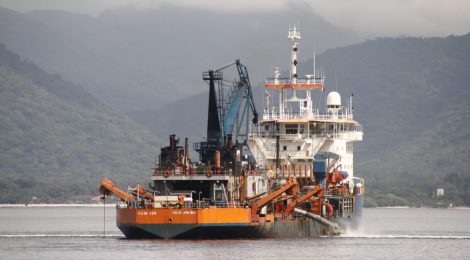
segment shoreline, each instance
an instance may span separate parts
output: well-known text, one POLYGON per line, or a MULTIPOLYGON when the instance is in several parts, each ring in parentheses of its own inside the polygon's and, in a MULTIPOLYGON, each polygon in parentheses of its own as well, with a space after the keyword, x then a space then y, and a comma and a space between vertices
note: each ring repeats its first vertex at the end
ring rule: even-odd
POLYGON ((382 207, 365 207, 363 208, 374 209, 441 209, 458 210, 470 210, 470 207, 466 206, 447 207, 419 207, 401 206, 386 206, 382 207))
MULTIPOLYGON (((24 204, 26 203, 8 204, 9 203, 0 204, 0 208, 101 208, 104 206, 107 208, 116 207, 116 202, 105 203, 107 204, 99 203, 82 204, 66 203, 44 203, 24 204)), ((448 207, 421 207, 399 206, 385 206, 383 207, 364 207, 364 209, 438 209, 463 210, 470 210, 470 207, 466 206, 448 207)))
POLYGON ((79 204, 67 203, 45 204, 0 204, 0 208, 101 208, 105 207, 107 208, 116 207, 116 203, 112 202, 114 203, 109 203, 104 204, 100 203, 92 204, 79 204))

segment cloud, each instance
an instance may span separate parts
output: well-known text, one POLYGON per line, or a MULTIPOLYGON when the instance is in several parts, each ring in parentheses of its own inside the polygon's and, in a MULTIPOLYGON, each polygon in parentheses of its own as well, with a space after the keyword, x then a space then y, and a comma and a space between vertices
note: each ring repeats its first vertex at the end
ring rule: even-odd
POLYGON ((406 35, 429 36, 441 36, 451 34, 464 34, 470 32, 470 1, 466 0, 354 0, 309 0, 313 9, 324 17, 324 19, 337 26, 375 35, 387 36, 406 35))
POLYGON ((166 5, 170 5, 213 10, 236 11, 254 11, 279 9, 289 2, 304 2, 301 0, 260 0, 256 1, 250 0, 223 1, 219 0, 136 0, 19 0, 0 0, 0 6, 14 9, 20 11, 28 11, 38 9, 46 9, 65 10, 74 12, 87 13, 96 15, 106 10, 111 9, 127 7, 132 7, 138 9, 147 9, 158 8, 166 5))
POLYGON ((313 10, 335 26, 375 36, 397 36, 404 35, 427 36, 444 36, 450 34, 464 34, 470 32, 470 1, 466 0, 289 0, 224 0, 127 0, 67 0, 0 0, 0 6, 14 9, 20 11, 28 11, 36 9, 53 9, 98 15, 105 10, 119 8, 130 7, 141 9, 159 8, 166 5, 173 5, 194 8, 236 12, 281 10, 295 3, 308 3, 300 6, 310 6, 313 10))

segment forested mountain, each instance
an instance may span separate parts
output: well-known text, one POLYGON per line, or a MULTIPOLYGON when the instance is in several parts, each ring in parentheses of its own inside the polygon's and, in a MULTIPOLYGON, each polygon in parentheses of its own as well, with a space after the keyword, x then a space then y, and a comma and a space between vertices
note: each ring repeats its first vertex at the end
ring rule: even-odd
POLYGON ((118 180, 122 186, 137 181, 146 182, 153 166, 160 142, 155 136, 144 130, 126 117, 116 113, 93 97, 80 87, 63 80, 60 76, 48 74, 33 64, 23 60, 0 44, 0 203, 9 202, 30 202, 32 197, 36 197, 38 202, 57 202, 69 200, 86 200, 98 193, 99 182, 101 178, 107 177, 118 180))
POLYGON ((158 148, 158 140, 126 118, 100 103, 111 105, 113 110, 122 111, 161 137, 173 132, 194 142, 205 134, 207 106, 207 86, 201 79, 201 72, 221 66, 238 58, 247 66, 259 111, 262 107, 264 77, 270 77, 275 66, 288 72, 289 55, 286 29, 293 17, 300 19, 303 38, 300 47, 300 74, 311 74, 313 50, 317 50, 317 68, 323 68, 327 77, 327 91, 314 93, 317 108, 324 107, 324 96, 328 91, 338 89, 345 103, 352 92, 356 119, 364 126, 364 141, 355 146, 355 174, 367 178, 367 206, 405 205, 470 205, 470 160, 470 101, 470 34, 440 38, 383 38, 338 48, 362 38, 334 27, 318 17, 310 8, 291 7, 281 13, 253 12, 245 14, 176 8, 169 5, 160 9, 143 11, 125 9, 108 11, 96 17, 53 11, 39 11, 22 14, 6 9, 0 9, 0 39, 6 46, 50 72, 59 74, 77 84, 67 83, 58 76, 45 73, 30 62, 26 62, 2 48, 1 67, 0 189, 11 197, 1 199, 30 198, 34 189, 49 198, 63 198, 70 194, 89 194, 96 191, 96 183, 102 176, 115 176, 121 183, 146 182, 158 148), (445 188, 445 197, 437 199, 435 194, 437 188, 445 188))
POLYGON ((356 159, 357 173, 361 173, 367 178, 371 205, 392 205, 401 204, 418 206, 439 204, 470 205, 470 186, 466 185, 470 179, 470 132, 470 123, 469 119, 470 107, 470 33, 462 36, 451 36, 444 38, 387 38, 327 51, 319 57, 319 62, 323 65, 329 76, 330 87, 334 88, 337 80, 339 89, 347 94, 354 93, 356 118, 364 125, 365 140, 357 146, 356 159), (446 196, 439 200, 435 198, 436 188, 445 188, 446 196))

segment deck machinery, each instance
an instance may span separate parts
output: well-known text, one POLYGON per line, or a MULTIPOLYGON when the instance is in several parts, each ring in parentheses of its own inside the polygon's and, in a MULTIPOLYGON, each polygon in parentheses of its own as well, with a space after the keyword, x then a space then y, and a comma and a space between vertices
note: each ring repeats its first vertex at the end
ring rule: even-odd
POLYGON ((290 73, 289 77, 282 77, 277 67, 273 78, 266 79, 263 117, 259 120, 246 67, 238 60, 226 66, 203 73, 203 79, 209 83, 207 138, 193 147, 200 155, 199 162, 193 163, 188 157, 188 139, 182 147, 174 135, 170 136, 169 146, 162 148, 158 163, 151 178, 153 182, 149 191, 138 185, 130 192, 124 192, 107 179, 102 180, 100 191, 105 195, 114 194, 122 200, 117 209, 117 225, 128 238, 236 238, 259 237, 317 237, 341 232, 338 223, 343 226, 357 223, 361 216, 364 180, 353 176, 353 142, 362 140, 362 126, 353 119, 351 99, 347 107, 342 107, 339 93, 332 91, 326 96, 326 110, 321 114, 312 99, 314 89, 325 89, 325 77, 315 72, 303 78, 297 76, 297 42, 301 37, 296 25, 289 29, 288 37, 292 43, 290 73), (223 73, 230 68, 236 68, 237 80, 225 81, 223 73))
POLYGON ((207 140, 194 144, 194 150, 200 154, 200 161, 203 163, 215 163, 215 155, 216 151, 222 152, 223 162, 231 161, 233 150, 243 151, 243 148, 247 146, 247 137, 250 115, 248 110, 252 111, 252 124, 258 124, 258 114, 254 102, 251 86, 247 69, 238 59, 232 63, 215 70, 211 70, 204 72, 202 78, 209 83, 209 99, 207 129, 207 140), (223 71, 235 67, 238 74, 238 80, 228 81, 223 78, 223 71))

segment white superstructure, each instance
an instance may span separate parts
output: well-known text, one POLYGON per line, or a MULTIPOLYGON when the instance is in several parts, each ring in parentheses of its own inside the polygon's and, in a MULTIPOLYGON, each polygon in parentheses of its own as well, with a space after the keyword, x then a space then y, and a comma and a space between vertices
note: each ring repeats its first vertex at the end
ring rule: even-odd
POLYGON ((347 106, 342 105, 340 93, 334 91, 329 93, 326 97, 325 111, 320 111, 318 104, 313 103, 313 93, 316 89, 323 96, 323 91, 325 87, 325 78, 323 74, 315 72, 302 78, 297 75, 297 65, 298 41, 301 37, 298 28, 295 26, 289 29, 288 37, 292 43, 291 54, 290 75, 286 77, 281 77, 279 69, 275 68, 274 77, 266 80, 265 85, 265 102, 261 121, 255 126, 251 127, 249 138, 249 147, 252 155, 260 167, 271 169, 278 177, 291 175, 302 178, 310 178, 322 171, 326 174, 336 171, 343 173, 347 172, 348 180, 354 176, 353 160, 353 142, 362 140, 363 134, 361 125, 353 119, 352 96, 348 99, 347 106))

